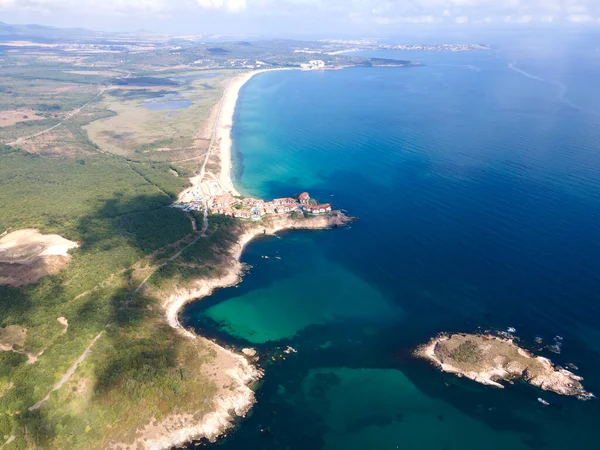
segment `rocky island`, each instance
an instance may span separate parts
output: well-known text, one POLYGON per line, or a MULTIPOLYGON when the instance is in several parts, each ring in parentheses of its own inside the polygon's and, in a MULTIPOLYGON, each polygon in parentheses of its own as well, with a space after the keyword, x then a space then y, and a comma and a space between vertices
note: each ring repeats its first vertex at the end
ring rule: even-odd
POLYGON ((520 379, 541 389, 562 395, 575 396, 580 399, 588 399, 594 396, 585 390, 580 381, 584 379, 559 366, 554 365, 548 358, 536 356, 516 345, 511 338, 489 334, 440 334, 415 350, 415 356, 429 360, 443 371, 466 377, 482 384, 503 388, 501 381, 508 381, 520 379))

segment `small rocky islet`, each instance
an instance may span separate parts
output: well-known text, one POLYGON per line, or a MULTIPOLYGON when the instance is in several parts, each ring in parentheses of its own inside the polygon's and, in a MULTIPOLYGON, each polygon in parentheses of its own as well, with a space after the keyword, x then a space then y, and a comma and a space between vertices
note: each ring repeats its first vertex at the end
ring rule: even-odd
POLYGON ((459 376, 468 378, 482 384, 505 388, 500 382, 520 379, 543 390, 550 391, 561 395, 574 396, 582 400, 587 400, 593 397, 592 393, 586 391, 581 382, 583 378, 561 367, 554 364, 547 358, 535 355, 517 345, 510 336, 504 335, 459 333, 455 334, 442 333, 433 338, 429 342, 418 347, 414 352, 415 356, 428 360, 444 372, 453 373, 459 376))

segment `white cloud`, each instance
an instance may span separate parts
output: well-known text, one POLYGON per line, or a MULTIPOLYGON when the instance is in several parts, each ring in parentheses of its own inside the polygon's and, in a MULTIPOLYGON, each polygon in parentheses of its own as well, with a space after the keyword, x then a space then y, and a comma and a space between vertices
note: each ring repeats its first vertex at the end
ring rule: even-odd
MULTIPOLYGON (((503 21, 513 23, 531 23, 535 22, 576 23, 596 22, 600 14, 600 0, 0 0, 0 12, 8 11, 16 13, 28 13, 34 18, 35 11, 58 17, 68 14, 73 16, 90 17, 91 22, 96 15, 128 17, 162 17, 166 14, 190 20, 194 17, 201 17, 207 20, 217 13, 229 13, 237 21, 268 17, 275 21, 280 17, 282 22, 292 20, 298 25, 303 22, 314 22, 343 24, 388 25, 400 23, 497 23, 503 21)), ((0 20, 7 20, 4 13, 0 20)))
POLYGON ((65 11, 79 11, 86 14, 92 11, 97 14, 102 14, 125 15, 131 14, 154 15, 159 14, 171 9, 169 0, 73 0, 0 0, 0 10, 19 11, 43 12, 48 14, 55 13, 59 14, 65 11))
POLYGON ((573 14, 575 15, 571 15, 567 16, 567 20, 574 23, 583 23, 595 21, 594 17, 588 14, 573 14))
POLYGON ((524 16, 516 17, 514 20, 515 23, 530 23, 534 21, 534 16, 530 15, 522 15, 524 16))
POLYGON ((247 7, 247 0, 196 0, 196 2, 201 8, 216 9, 224 9, 230 12, 234 13, 238 13, 245 10, 247 7))

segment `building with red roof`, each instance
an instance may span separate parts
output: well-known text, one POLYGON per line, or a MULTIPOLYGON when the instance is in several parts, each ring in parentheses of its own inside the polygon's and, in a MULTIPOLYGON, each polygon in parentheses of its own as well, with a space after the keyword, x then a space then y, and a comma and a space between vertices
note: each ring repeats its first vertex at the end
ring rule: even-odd
POLYGON ((300 194, 299 199, 300 203, 304 205, 304 204, 308 204, 310 200, 310 196, 308 192, 302 192, 304 193, 300 194))
POLYGON ((331 205, 328 202, 327 204, 311 205, 303 205, 303 210, 308 213, 313 214, 323 214, 332 211, 331 205))

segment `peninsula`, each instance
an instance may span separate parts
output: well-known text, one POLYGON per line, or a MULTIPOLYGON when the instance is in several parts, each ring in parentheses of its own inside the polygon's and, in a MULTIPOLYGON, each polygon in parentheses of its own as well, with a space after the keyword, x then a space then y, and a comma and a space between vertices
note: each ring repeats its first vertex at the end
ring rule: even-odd
POLYGON ((516 345, 511 338, 489 334, 441 334, 415 350, 415 356, 426 359, 445 372, 451 373, 471 379, 479 383, 500 388, 505 387, 499 382, 521 379, 535 387, 562 395, 575 396, 580 399, 588 399, 594 396, 585 390, 581 383, 582 378, 565 369, 555 365, 548 359, 540 356, 536 356, 516 345))

